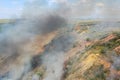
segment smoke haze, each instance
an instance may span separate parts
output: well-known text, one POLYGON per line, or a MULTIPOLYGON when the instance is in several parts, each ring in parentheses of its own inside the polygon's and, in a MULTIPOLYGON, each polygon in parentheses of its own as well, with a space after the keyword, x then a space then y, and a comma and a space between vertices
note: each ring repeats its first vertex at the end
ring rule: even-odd
MULTIPOLYGON (((54 0, 49 1, 45 0, 46 1, 44 2, 49 4, 49 6, 47 6, 43 4, 42 3, 43 0, 33 0, 30 2, 26 3, 26 5, 23 11, 23 13, 19 22, 18 22, 13 26, 3 27, 3 30, 1 34, 0 32, 0 55, 5 56, 9 57, 10 59, 12 55, 16 55, 18 58, 16 62, 14 58, 11 59, 11 61, 8 60, 9 63, 5 65, 9 65, 8 68, 10 68, 10 71, 8 71, 8 76, 4 76, 4 77, 0 79, 6 80, 10 79, 13 80, 17 80, 21 79, 21 77, 31 69, 31 59, 33 58, 33 54, 35 54, 26 48, 28 47, 23 47, 29 42, 33 42, 36 36, 36 35, 45 36, 43 35, 48 34, 57 30, 63 28, 67 26, 68 22, 71 22, 71 18, 81 17, 83 16, 94 17, 102 15, 106 20, 111 19, 113 19, 113 17, 110 17, 116 15, 116 17, 120 17, 119 14, 118 9, 116 10, 118 13, 111 12, 108 8, 108 6, 103 3, 98 3, 97 0, 83 0, 72 2, 68 2, 68 0, 54 0), (100 8, 100 11, 99 12, 95 11, 99 8, 100 8), (12 60, 13 61, 16 63, 14 64, 12 64, 12 60), (17 63, 18 60, 19 62, 17 63)), ((68 34, 64 36, 60 34, 57 35, 59 36, 58 38, 53 40, 53 42, 46 47, 41 58, 42 59, 42 63, 45 65, 47 74, 44 80, 60 80, 61 77, 63 73, 63 71, 64 55, 74 42, 73 37, 71 38, 68 34), (52 45, 52 49, 51 47, 52 45)))

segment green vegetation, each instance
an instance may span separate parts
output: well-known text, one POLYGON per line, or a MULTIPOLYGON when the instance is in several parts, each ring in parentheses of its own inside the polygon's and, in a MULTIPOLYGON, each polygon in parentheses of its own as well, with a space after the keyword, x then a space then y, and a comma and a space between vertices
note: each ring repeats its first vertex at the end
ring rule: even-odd
POLYGON ((109 70, 104 70, 104 69, 103 65, 96 65, 92 66, 84 75, 86 76, 84 76, 86 80, 106 80, 107 75, 109 72, 109 70))
MULTIPOLYGON (((84 52, 82 54, 81 52, 77 53, 76 54, 75 56, 71 58, 68 62, 65 80, 106 80, 106 79, 110 74, 111 73, 110 70, 110 65, 114 63, 112 58, 110 57, 115 56, 117 56, 117 54, 115 54, 114 49, 119 46, 120 46, 120 33, 114 32, 116 33, 111 33, 117 36, 112 39, 105 42, 104 43, 104 39, 108 37, 110 34, 105 36, 98 41, 94 43, 88 47, 86 47, 84 52)), ((120 70, 120 66, 116 66, 115 69, 115 70, 119 71, 120 70)), ((86 41, 92 41, 88 38, 86 38, 86 41)), ((77 44, 75 44, 74 47, 76 47, 75 45, 77 44)), ((115 80, 117 80, 116 78, 115 80)))
POLYGON ((40 66, 40 68, 39 66, 35 72, 35 74, 36 74, 42 79, 43 78, 45 74, 45 70, 44 66, 40 66))
POLYGON ((90 38, 86 38, 86 42, 87 40, 88 42, 92 40, 90 38))
POLYGON ((111 51, 116 47, 120 45, 120 42, 118 41, 120 38, 120 34, 119 33, 115 33, 115 34, 117 37, 107 42, 101 44, 100 42, 99 44, 99 42, 91 46, 91 50, 92 48, 94 52, 94 50, 100 51, 100 53, 105 53, 108 49, 110 51, 111 49, 111 51))
POLYGON ((101 22, 100 20, 81 20, 83 21, 79 21, 78 24, 82 25, 80 26, 89 25, 94 25, 101 22))
POLYGON ((120 71, 120 65, 116 65, 115 68, 117 71, 120 71))

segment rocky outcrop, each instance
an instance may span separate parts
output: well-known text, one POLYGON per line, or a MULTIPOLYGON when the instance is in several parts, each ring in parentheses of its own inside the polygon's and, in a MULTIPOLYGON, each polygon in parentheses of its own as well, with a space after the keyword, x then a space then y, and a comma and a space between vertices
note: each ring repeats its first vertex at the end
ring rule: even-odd
POLYGON ((119 54, 120 54, 120 46, 119 46, 115 48, 114 51, 119 54))

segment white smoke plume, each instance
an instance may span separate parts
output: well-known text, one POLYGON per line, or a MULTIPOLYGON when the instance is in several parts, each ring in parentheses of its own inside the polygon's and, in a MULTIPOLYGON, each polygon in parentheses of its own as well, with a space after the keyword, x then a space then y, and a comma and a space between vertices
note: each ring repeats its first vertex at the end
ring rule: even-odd
POLYGON ((64 74, 63 68, 64 64, 65 52, 69 50, 72 46, 72 42, 73 44, 74 42, 73 38, 69 35, 63 35, 58 38, 52 41, 52 43, 47 46, 46 49, 45 53, 41 56, 43 64, 46 66, 46 75, 44 79, 45 80, 61 80, 62 76, 63 72, 64 74))
MULTIPOLYGON (((1 72, 0 79, 3 80, 9 80, 7 79, 16 80, 21 80, 24 75, 25 74, 30 70, 32 65, 31 64, 31 60, 33 56, 34 53, 29 51, 28 49, 23 46, 26 44, 30 41, 30 42, 34 39, 36 35, 40 35, 44 36, 44 35, 57 30, 62 27, 64 27, 67 23, 67 18, 64 16, 62 11, 57 12, 58 10, 56 9, 51 11, 45 11, 49 8, 46 9, 38 4, 36 3, 41 3, 41 2, 37 0, 32 3, 28 3, 31 4, 27 6, 27 9, 24 13, 23 11, 23 15, 20 21, 15 24, 16 25, 11 26, 3 27, 2 32, 0 35, 0 55, 7 58, 6 61, 8 63, 4 63, 5 66, 8 66, 8 71, 4 73, 1 72), (32 13, 31 11, 32 9, 33 11, 32 13), (30 7, 30 11, 29 8, 28 7, 30 7), (35 15, 34 13, 35 10, 35 15), (47 13, 49 12, 49 14, 47 13), (37 11, 39 12, 36 12, 37 11)), ((61 71, 62 67, 59 68, 61 69, 57 71, 58 78, 59 78, 59 74, 58 76, 59 71, 61 71)), ((62 65, 62 63, 58 63, 60 65, 62 65)), ((60 56, 61 54, 63 52, 60 52, 60 56)), ((57 56, 54 57, 57 59, 57 56)), ((48 60, 50 58, 49 56, 48 60)), ((61 60, 57 61, 59 62, 61 60)), ((50 68, 46 69, 49 70, 49 69, 50 68)), ((60 50, 62 50, 61 48, 60 50)), ((59 69, 58 67, 57 69, 59 69)), ((52 57, 52 54, 51 55, 52 57)), ((61 76, 61 73, 60 74, 61 76)))

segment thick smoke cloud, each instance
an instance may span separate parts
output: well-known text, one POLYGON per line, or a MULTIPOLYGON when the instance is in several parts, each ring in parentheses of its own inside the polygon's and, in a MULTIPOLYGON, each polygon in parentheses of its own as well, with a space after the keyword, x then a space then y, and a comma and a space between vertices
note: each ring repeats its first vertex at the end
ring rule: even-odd
POLYGON ((66 25, 67 23, 66 22, 68 21, 64 20, 66 19, 56 14, 51 14, 53 15, 47 15, 44 17, 39 17, 38 15, 39 18, 32 20, 33 24, 32 28, 34 28, 30 31, 32 32, 35 33, 39 34, 37 33, 41 34, 45 34, 55 31, 59 28, 60 28, 66 25))
MULTIPOLYGON (((4 75, 4 73, 1 73, 1 77, 0 79, 5 80, 11 79, 12 80, 17 80, 22 79, 23 75, 28 72, 31 68, 31 60, 33 56, 34 53, 30 51, 27 47, 23 47, 29 42, 35 41, 34 40, 34 38, 38 35, 45 36, 43 35, 48 34, 57 30, 60 28, 64 27, 67 23, 67 19, 65 18, 63 14, 59 13, 59 14, 54 10, 50 11, 50 14, 45 11, 44 11, 37 6, 38 7, 33 8, 36 4, 38 2, 33 2, 36 3, 29 6, 33 6, 32 7, 30 11, 27 10, 28 11, 25 15, 23 11, 23 15, 22 19, 13 26, 3 27, 2 32, 0 35, 0 56, 8 58, 7 59, 7 61, 5 61, 9 63, 3 63, 5 64, 4 66, 0 65, 3 67, 9 64, 7 74, 6 71, 4 75), (36 11, 36 8, 40 11, 36 14, 31 14, 36 12, 34 12, 31 12, 32 9, 34 11, 34 8, 36 11), (16 55, 14 58, 13 55, 16 55), (55 12, 57 13, 54 13, 55 12)), ((57 56, 54 57, 56 58, 60 55, 64 56, 61 53, 57 56)), ((63 65, 58 63, 61 67, 60 69, 62 69, 62 66, 63 65)), ((51 54, 50 54, 51 56, 53 55, 51 54)), ((61 75, 61 73, 58 74, 61 75)), ((56 51, 57 53, 57 50, 56 51)), ((63 64, 63 61, 62 62, 63 64)), ((58 77, 59 79, 59 76, 58 77)))

